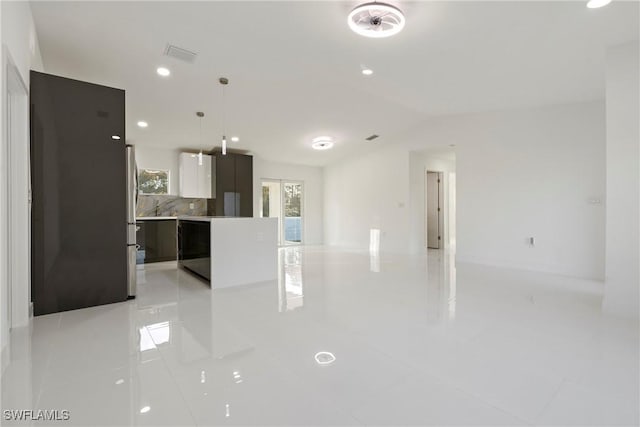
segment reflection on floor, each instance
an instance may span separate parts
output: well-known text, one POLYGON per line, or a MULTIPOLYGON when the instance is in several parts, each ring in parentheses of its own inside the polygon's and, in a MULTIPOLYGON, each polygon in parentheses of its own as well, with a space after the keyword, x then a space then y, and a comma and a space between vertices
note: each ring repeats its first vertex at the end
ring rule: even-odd
POLYGON ((2 409, 68 409, 72 418, 63 425, 207 425, 211 424, 328 425, 526 425, 630 425, 638 423, 638 330, 635 323, 603 317, 600 310, 601 283, 470 265, 455 266, 450 256, 437 250, 426 256, 393 256, 299 247, 281 249, 279 281, 211 292, 209 285, 168 263, 139 266, 139 298, 125 303, 38 317, 29 328, 13 330, 11 360, 2 380, 2 409))

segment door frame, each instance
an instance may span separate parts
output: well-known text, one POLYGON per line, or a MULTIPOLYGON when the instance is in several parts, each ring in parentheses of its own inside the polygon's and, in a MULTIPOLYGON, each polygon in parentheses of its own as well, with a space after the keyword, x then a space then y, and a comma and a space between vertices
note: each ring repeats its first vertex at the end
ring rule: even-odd
POLYGON ((425 247, 428 249, 443 249, 448 247, 447 241, 448 235, 446 228, 445 219, 446 215, 448 215, 448 210, 446 204, 444 178, 445 172, 432 170, 427 169, 425 172, 425 234, 425 247), (428 181, 430 173, 436 174, 438 180, 437 184, 438 194, 437 198, 439 210, 437 215, 438 221, 438 247, 436 248, 429 245, 429 223, 428 219, 429 215, 429 188, 428 181))
POLYGON ((263 183, 267 182, 274 183, 279 183, 280 187, 280 210, 281 214, 279 220, 278 244, 283 247, 304 245, 305 229, 305 221, 304 217, 305 213, 305 208, 304 206, 305 202, 304 181, 294 179, 262 178, 260 178, 260 217, 262 217, 263 195, 262 191, 263 183), (300 242, 286 242, 284 237, 285 235, 284 220, 285 216, 284 211, 285 200, 284 193, 284 186, 286 183, 295 184, 299 184, 301 187, 300 215, 301 229, 301 235, 300 242))
POLYGON ((9 330, 14 327, 27 325, 31 316, 31 188, 30 163, 29 90, 7 49, 3 46, 2 56, 5 79, 3 83, 3 99, 5 128, 3 150, 5 161, 4 173, 5 185, 5 219, 4 224, 6 235, 5 277, 7 288, 7 295, 9 330))

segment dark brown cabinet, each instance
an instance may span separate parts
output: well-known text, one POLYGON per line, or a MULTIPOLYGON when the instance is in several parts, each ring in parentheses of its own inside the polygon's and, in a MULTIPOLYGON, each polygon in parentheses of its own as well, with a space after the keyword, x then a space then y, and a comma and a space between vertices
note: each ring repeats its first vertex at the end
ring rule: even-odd
POLYGON ((139 246, 138 251, 138 258, 140 263, 148 263, 177 260, 177 239, 176 220, 171 219, 165 220, 137 220, 137 241, 139 246))
POLYGON ((243 217, 253 217, 253 156, 234 153, 228 153, 224 155, 215 152, 216 169, 215 177, 216 199, 216 215, 220 216, 243 217))

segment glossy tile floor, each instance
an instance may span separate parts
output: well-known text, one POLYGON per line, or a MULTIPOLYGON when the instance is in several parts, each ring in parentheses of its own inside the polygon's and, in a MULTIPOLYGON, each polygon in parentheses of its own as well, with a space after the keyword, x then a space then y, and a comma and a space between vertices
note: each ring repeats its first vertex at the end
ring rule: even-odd
POLYGON ((428 256, 380 256, 318 248, 289 248, 281 250, 281 276, 278 281, 212 292, 207 284, 176 268, 175 263, 152 264, 139 271, 139 296, 135 301, 35 318, 31 327, 13 330, 11 360, 2 380, 2 409, 68 409, 72 419, 54 425, 492 425, 638 425, 638 329, 635 323, 601 316, 601 283, 470 265, 454 266, 449 255, 431 251, 428 256))

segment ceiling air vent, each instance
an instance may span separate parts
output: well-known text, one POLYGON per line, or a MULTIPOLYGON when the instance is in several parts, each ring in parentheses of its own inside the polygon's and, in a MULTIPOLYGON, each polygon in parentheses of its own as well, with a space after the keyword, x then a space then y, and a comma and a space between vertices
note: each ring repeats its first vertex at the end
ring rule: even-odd
POLYGON ((168 44, 164 52, 165 55, 185 62, 192 63, 196 60, 197 54, 191 51, 169 44, 168 44))
POLYGON ((366 141, 372 141, 380 136, 378 135, 374 134, 370 136, 364 139, 366 139, 366 141))

